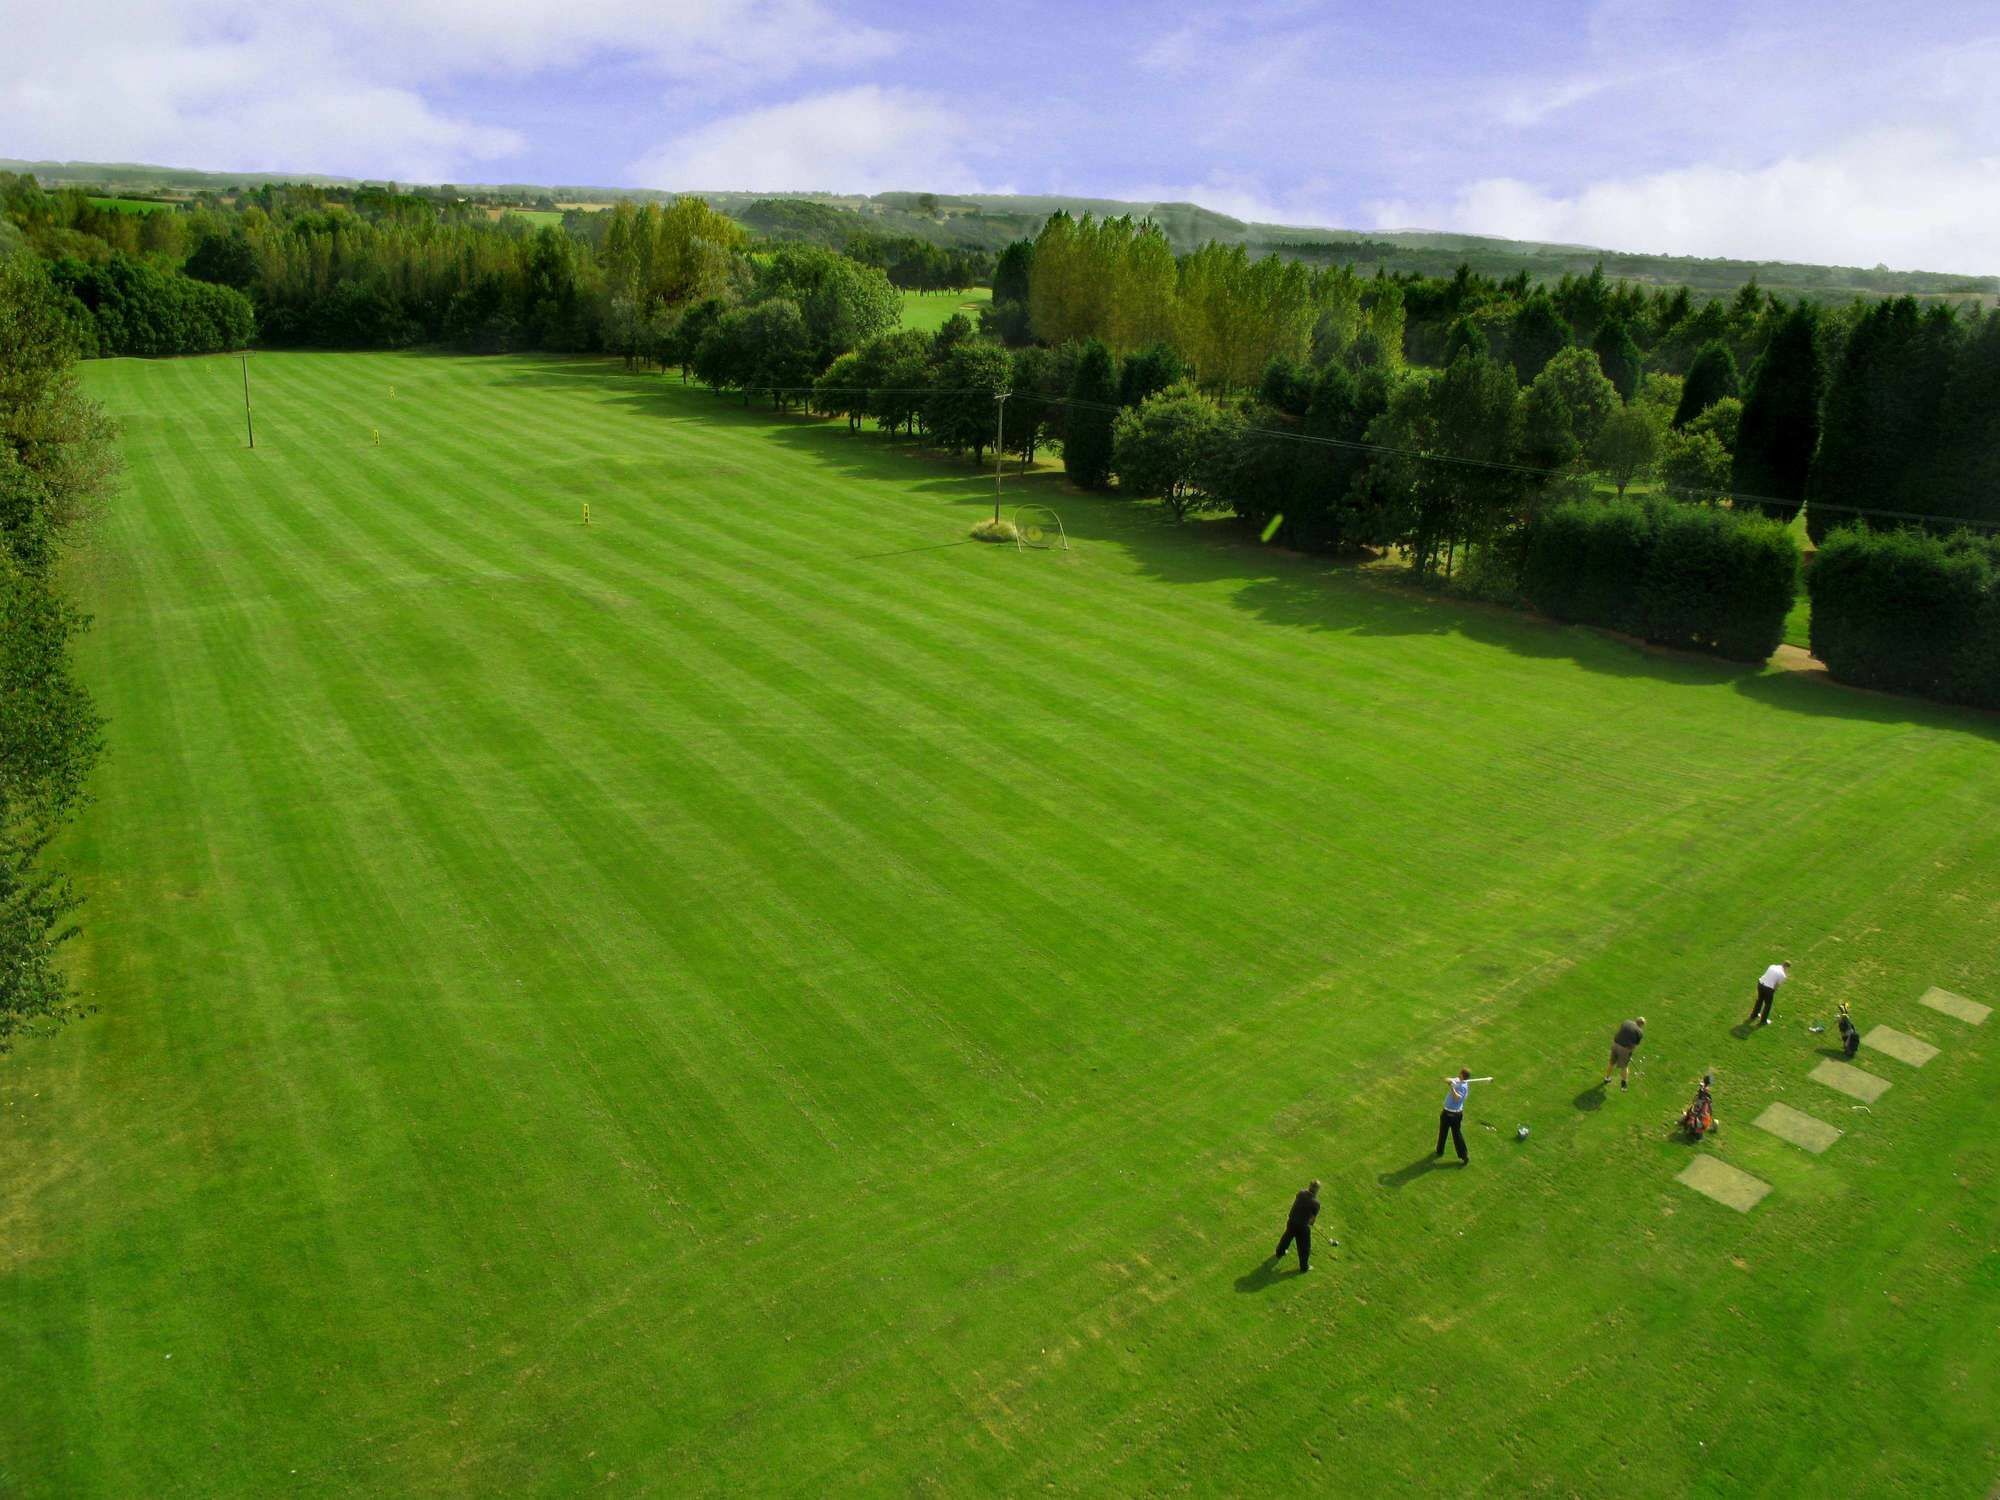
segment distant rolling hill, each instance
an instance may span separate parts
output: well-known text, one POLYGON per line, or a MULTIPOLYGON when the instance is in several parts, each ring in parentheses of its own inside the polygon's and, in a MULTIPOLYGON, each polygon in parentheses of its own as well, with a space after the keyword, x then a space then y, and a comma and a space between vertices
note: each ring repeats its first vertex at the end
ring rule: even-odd
MULTIPOLYGON (((2000 275, 1976 277, 1948 273, 1633 253, 1594 247, 1416 230, 1368 231, 1248 222, 1187 202, 1136 202, 1051 195, 969 195, 887 192, 868 196, 827 193, 770 194, 693 189, 762 237, 840 245, 857 233, 915 237, 943 245, 992 250, 1035 233, 1052 211, 1135 216, 1158 222, 1177 252, 1213 241, 1317 264, 1352 264, 1359 270, 1448 275, 1461 263, 1502 278, 1523 270, 1538 282, 1586 272, 1601 261, 1608 277, 1657 286, 1686 285, 1698 293, 1727 296, 1752 278, 1772 292, 1830 300, 1903 294, 1952 301, 2000 300, 2000 275)), ((46 185, 73 185, 114 191, 187 194, 290 181, 335 186, 359 185, 356 179, 299 173, 215 173, 140 164, 0 161, 0 170, 32 173, 46 185)), ((676 192, 577 185, 492 184, 456 186, 466 196, 490 200, 602 205, 621 199, 640 201, 672 198, 676 192)))

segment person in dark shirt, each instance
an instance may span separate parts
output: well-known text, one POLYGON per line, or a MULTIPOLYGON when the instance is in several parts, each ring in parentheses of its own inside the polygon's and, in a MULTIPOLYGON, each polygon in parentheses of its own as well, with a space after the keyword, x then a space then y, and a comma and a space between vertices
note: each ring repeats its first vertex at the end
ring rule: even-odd
POLYGON ((1838 1029, 1842 1040, 1844 1057, 1851 1060, 1857 1053, 1861 1040, 1860 1034, 1850 1017, 1847 1002, 1840 1002, 1838 1008, 1838 1029))
POLYGON ((1602 1082, 1608 1084, 1614 1070, 1620 1071, 1620 1089, 1628 1088, 1630 1055, 1643 1040, 1646 1021, 1643 1016, 1624 1021, 1614 1035, 1610 1052, 1610 1059, 1602 1082))
POLYGON ((1319 1182, 1314 1180, 1297 1194, 1291 1206, 1286 1227, 1274 1253, 1274 1259, 1282 1258, 1293 1242, 1297 1243, 1300 1273, 1308 1272, 1312 1242, 1312 1226, 1320 1210, 1318 1198, 1319 1182))

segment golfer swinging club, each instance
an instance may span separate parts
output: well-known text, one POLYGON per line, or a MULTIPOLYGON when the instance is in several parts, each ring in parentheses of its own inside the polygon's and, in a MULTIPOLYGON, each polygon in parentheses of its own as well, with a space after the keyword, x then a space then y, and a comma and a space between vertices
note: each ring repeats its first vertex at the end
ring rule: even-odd
POLYGON ((1448 1134, 1455 1145, 1461 1165, 1469 1163, 1469 1155, 1462 1132, 1463 1113, 1471 1084, 1494 1081, 1491 1076, 1474 1078, 1467 1069, 1462 1069, 1455 1078, 1447 1077, 1448 1091, 1440 1118, 1435 1157, 1442 1158, 1448 1134))
POLYGON ((1753 1008, 1745 1024, 1752 1026, 1770 1024, 1770 1013, 1777 988, 1788 980, 1791 965, 1789 960, 1771 964, 1758 980, 1756 997, 1753 1003, 1753 1008))

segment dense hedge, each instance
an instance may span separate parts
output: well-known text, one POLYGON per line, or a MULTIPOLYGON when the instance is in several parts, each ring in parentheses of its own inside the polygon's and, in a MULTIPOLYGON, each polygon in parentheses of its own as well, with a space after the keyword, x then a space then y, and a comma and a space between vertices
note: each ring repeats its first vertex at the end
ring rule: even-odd
POLYGON ((1667 503, 1583 501, 1558 506, 1537 519, 1530 530, 1522 570, 1522 591, 1535 607, 1554 618, 1620 629, 1657 643, 1747 661, 1766 660, 1783 638, 1784 621, 1794 598, 1799 565, 1798 543, 1783 526, 1754 515, 1667 503))
POLYGON ((241 291, 160 269, 116 254, 98 265, 65 258, 51 263, 49 277, 58 294, 67 298, 84 356, 134 355, 152 357, 223 352, 248 346, 255 330, 252 304, 241 291))
POLYGON ((2000 707, 2000 540, 1965 533, 1946 539, 1915 531, 1876 532, 1859 526, 1834 531, 1820 548, 1807 580, 1812 603, 1811 648, 1837 679, 1859 685, 1986 707, 2000 707))

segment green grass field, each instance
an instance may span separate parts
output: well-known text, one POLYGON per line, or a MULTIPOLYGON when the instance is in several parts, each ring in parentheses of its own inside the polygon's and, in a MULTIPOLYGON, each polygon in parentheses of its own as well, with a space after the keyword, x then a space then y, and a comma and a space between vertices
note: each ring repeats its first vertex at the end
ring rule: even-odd
POLYGON ((74 576, 97 621, 82 660, 111 724, 94 806, 64 856, 91 896, 75 963, 101 1013, 0 1063, 0 1494, 28 1496, 1161 1493, 1986 1495, 2000 1476, 2000 1149, 1991 1133, 2000 1039, 1917 1006, 1928 985, 2000 1002, 2000 722, 1769 672, 1657 655, 1252 545, 1032 476, 1016 492, 1058 506, 1075 550, 1041 554, 962 542, 992 483, 963 465, 586 360, 270 354, 254 357, 258 449, 245 452, 234 360, 95 363, 87 384, 124 422, 129 481, 74 576), (1922 1071, 1863 1053, 1894 1086, 1866 1114, 1809 1080, 1835 1000, 1944 1049, 1922 1071), (1470 1168, 1429 1169, 1443 1076, 1464 1063, 1499 1080, 1473 1091, 1470 1168), (1292 1191, 1326 1182, 1313 1274, 1267 1263, 1292 1191), (1673 1180, 1698 1151, 1773 1184, 1742 1216, 1673 1180), (1816 1158, 1750 1126, 1778 1098, 1848 1131, 1816 1158), (1702 1068, 1718 1068, 1719 1135, 1691 1148, 1668 1129, 1702 1068), (1613 1026, 1649 1017, 1631 1093, 1595 1089, 1613 1026), (1736 1035, 1757 972, 1777 956, 1797 962, 1770 1029, 1736 1035))
POLYGON ((963 314, 977 327, 980 309, 990 303, 992 294, 990 287, 974 287, 962 293, 924 293, 906 290, 902 292, 902 327, 935 333, 953 314, 963 314))
POLYGON ((171 209, 173 205, 156 200, 92 195, 89 201, 97 207, 111 209, 124 213, 146 213, 171 209))

